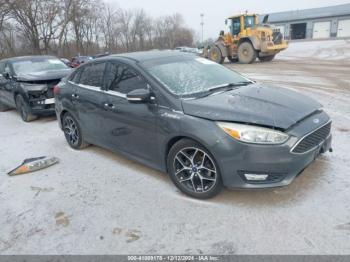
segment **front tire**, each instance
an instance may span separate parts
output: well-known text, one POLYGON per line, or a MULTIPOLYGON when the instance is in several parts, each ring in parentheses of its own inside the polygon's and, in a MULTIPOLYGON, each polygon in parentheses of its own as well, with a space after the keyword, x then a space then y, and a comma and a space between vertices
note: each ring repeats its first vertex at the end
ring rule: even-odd
POLYGON ((167 163, 169 175, 171 179, 177 188, 184 193, 192 197, 199 199, 207 199, 215 196, 222 190, 222 182, 219 168, 210 152, 197 142, 189 139, 182 139, 173 145, 168 155, 167 163))
POLYGON ((211 46, 209 53, 209 59, 217 63, 222 64, 224 61, 225 57, 223 57, 223 56, 220 49, 216 46, 215 45, 211 46))
POLYGON ((30 122, 38 118, 38 117, 30 113, 30 109, 26 102, 24 100, 22 96, 21 95, 17 95, 15 101, 16 99, 16 106, 19 113, 21 117, 24 122, 30 122))
POLYGON ((69 113, 65 113, 62 119, 62 125, 65 137, 68 144, 74 149, 81 149, 85 148, 90 145, 89 144, 85 142, 82 134, 80 126, 76 119, 69 113))
POLYGON ((249 42, 244 42, 238 46, 238 54, 239 62, 244 64, 248 64, 252 63, 256 60, 257 56, 257 52, 254 48, 252 44, 249 42))

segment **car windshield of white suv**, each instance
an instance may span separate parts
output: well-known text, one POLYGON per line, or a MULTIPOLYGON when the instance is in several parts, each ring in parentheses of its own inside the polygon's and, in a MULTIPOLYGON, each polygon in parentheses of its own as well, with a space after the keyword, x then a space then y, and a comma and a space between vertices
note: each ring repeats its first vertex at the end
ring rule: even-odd
POLYGON ((14 70, 17 75, 21 74, 25 74, 38 72, 47 71, 57 70, 68 69, 68 68, 63 62, 58 59, 52 58, 34 58, 36 59, 31 59, 19 61, 15 61, 12 63, 13 67, 14 70))
POLYGON ((184 59, 179 61, 156 63, 150 66, 146 66, 146 70, 170 91, 175 94, 181 96, 189 96, 192 94, 207 92, 222 87, 253 83, 251 81, 237 73, 209 60, 200 57, 192 59, 184 59))

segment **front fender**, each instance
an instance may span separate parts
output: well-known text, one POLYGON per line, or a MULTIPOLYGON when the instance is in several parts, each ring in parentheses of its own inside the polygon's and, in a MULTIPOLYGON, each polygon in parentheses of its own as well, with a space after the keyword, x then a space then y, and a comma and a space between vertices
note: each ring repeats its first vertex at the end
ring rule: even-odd
POLYGON ((247 40, 251 42, 255 50, 261 50, 261 43, 260 39, 256 36, 251 36, 249 37, 241 38, 240 43, 247 41, 247 40))

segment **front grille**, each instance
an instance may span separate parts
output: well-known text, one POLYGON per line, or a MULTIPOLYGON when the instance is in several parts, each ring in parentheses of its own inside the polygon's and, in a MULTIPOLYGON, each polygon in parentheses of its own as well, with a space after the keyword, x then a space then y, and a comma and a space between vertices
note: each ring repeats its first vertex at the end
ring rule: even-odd
POLYGON ((273 40, 274 44, 281 44, 282 42, 283 36, 281 32, 277 31, 276 31, 274 32, 273 33, 273 40))
POLYGON ((304 153, 312 149, 317 146, 329 136, 331 129, 331 122, 329 122, 329 123, 318 129, 313 132, 302 139, 292 151, 294 153, 304 153))

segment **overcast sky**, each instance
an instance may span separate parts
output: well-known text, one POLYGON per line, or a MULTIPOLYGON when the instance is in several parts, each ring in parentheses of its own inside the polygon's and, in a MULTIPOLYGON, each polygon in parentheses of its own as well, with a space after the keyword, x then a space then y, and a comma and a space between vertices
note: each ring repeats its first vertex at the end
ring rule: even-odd
POLYGON ((200 27, 200 13, 204 13, 204 38, 212 37, 216 38, 221 30, 225 29, 224 21, 226 17, 239 13, 244 12, 247 10, 252 13, 259 13, 259 14, 310 8, 327 6, 341 4, 350 3, 350 0, 272 0, 198 0, 117 0, 105 0, 113 5, 128 9, 129 8, 143 8, 149 14, 155 17, 170 14, 177 12, 181 13, 184 17, 186 24, 193 29, 194 29, 199 37, 200 27))

